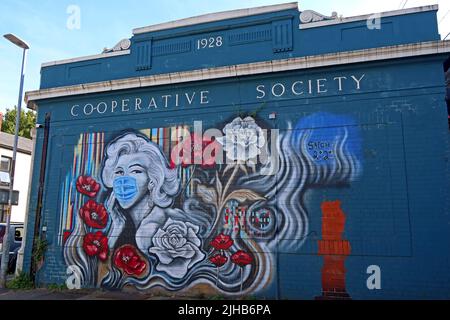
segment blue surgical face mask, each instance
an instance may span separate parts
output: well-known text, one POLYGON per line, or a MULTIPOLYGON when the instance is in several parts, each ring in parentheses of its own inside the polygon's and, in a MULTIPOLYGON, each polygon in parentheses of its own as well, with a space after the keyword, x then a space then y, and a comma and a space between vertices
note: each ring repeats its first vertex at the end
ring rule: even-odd
POLYGON ((135 197, 138 193, 137 183, 135 178, 133 177, 127 176, 123 176, 115 179, 113 183, 113 187, 116 198, 121 202, 129 202, 135 198, 135 197))

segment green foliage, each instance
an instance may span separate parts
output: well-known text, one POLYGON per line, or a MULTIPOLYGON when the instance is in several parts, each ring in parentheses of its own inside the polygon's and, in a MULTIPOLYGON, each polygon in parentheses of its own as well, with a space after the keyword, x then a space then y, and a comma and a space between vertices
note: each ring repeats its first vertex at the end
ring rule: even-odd
MULTIPOLYGON (((36 115, 33 111, 29 110, 26 112, 23 110, 21 110, 19 130, 19 136, 27 138, 31 138, 31 130, 35 127, 36 123, 36 115)), ((3 121, 1 131, 11 134, 15 134, 15 125, 17 110, 16 106, 14 109, 7 109, 3 117, 3 121)))
POLYGON ((218 294, 213 296, 209 299, 212 300, 225 300, 225 297, 222 295, 218 294))
POLYGON ((47 289, 54 291, 59 291, 66 290, 67 288, 66 284, 56 284, 52 283, 54 284, 49 284, 47 285, 47 289))
POLYGON ((32 280, 29 275, 23 272, 22 272, 12 280, 8 282, 7 282, 6 286, 8 289, 19 290, 29 290, 34 288, 34 285, 32 280))
POLYGON ((253 117, 251 118, 256 118, 259 113, 266 107, 266 103, 264 102, 253 111, 249 113, 249 116, 253 117))
POLYGON ((201 300, 203 300, 207 298, 206 294, 204 292, 200 292, 194 296, 196 297, 194 298, 201 300))
POLYGON ((241 106, 236 106, 236 113, 237 113, 239 117, 244 118, 248 116, 249 116, 255 119, 259 114, 262 111, 266 108, 266 102, 265 102, 256 107, 257 108, 252 111, 249 111, 243 110, 241 106))
POLYGON ((39 238, 36 238, 35 242, 35 246, 34 255, 33 257, 36 264, 37 264, 43 259, 46 249, 47 251, 48 244, 47 240, 39 238))

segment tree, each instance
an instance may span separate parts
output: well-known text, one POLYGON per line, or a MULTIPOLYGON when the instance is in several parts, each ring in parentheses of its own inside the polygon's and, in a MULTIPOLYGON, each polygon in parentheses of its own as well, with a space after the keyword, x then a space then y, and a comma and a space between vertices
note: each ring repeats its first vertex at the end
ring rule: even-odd
MULTIPOLYGON (((31 130, 35 127, 36 123, 36 115, 33 111, 29 110, 26 112, 23 110, 21 110, 19 132, 19 136, 27 138, 31 138, 31 130)), ((14 109, 6 109, 6 113, 4 115, 1 131, 11 134, 15 134, 15 125, 16 119, 17 109, 15 106, 14 109)))

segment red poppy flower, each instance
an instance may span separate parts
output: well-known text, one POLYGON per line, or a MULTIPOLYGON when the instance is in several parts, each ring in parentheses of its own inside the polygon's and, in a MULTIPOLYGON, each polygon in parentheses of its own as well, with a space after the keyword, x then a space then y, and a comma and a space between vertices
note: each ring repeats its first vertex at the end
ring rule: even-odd
POLYGON ((232 262, 240 266, 241 267, 245 266, 251 263, 252 263, 253 259, 251 255, 241 250, 239 250, 231 256, 231 258, 232 262))
POLYGON ((65 245, 65 243, 71 234, 71 231, 65 230, 63 233, 63 242, 65 245))
POLYGON ((219 254, 216 255, 209 258, 209 259, 216 267, 220 267, 224 265, 228 260, 228 258, 226 256, 219 254))
POLYGON ((232 246, 234 242, 229 235, 225 235, 221 233, 210 243, 216 250, 227 250, 232 246))
POLYGON ((96 180, 89 176, 79 176, 77 180, 76 181, 76 185, 77 191, 89 197, 95 197, 100 188, 100 184, 96 182, 96 180))
POLYGON ((178 163, 182 163, 181 164, 184 169, 190 165, 197 164, 201 164, 201 167, 206 169, 215 167, 216 162, 216 153, 222 147, 216 141, 207 136, 199 137, 193 133, 181 142, 179 148, 179 154, 172 154, 170 165, 171 168, 174 168, 176 163, 174 158, 179 158, 178 163))
POLYGON ((83 248, 88 256, 98 256, 101 261, 105 261, 107 259, 109 247, 108 249, 108 238, 100 231, 93 233, 89 233, 84 236, 83 243, 83 248))
POLYGON ((125 245, 116 250, 114 257, 114 262, 115 266, 122 270, 127 274, 133 276, 139 276, 143 274, 147 267, 147 263, 140 255, 135 247, 130 245, 125 245))
POLYGON ((95 202, 94 200, 89 200, 81 209, 80 207, 79 213, 84 222, 89 226, 93 228, 100 229, 105 228, 108 220, 108 214, 104 206, 95 202))

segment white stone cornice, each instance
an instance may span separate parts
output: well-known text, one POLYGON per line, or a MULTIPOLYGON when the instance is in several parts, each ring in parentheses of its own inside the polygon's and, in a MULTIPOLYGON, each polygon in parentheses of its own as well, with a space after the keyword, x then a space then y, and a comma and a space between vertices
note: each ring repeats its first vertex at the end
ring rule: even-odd
POLYGON ((29 108, 35 109, 34 101, 53 98, 96 93, 138 88, 151 87, 162 85, 174 84, 234 77, 239 76, 253 75, 276 72, 331 66, 412 57, 446 53, 450 53, 450 40, 446 41, 434 41, 410 44, 375 48, 320 55, 251 63, 189 71, 177 72, 124 79, 45 89, 27 92, 24 97, 29 108))
POLYGON ((380 19, 388 17, 417 13, 429 11, 437 11, 440 7, 437 5, 430 5, 428 6, 424 6, 383 12, 356 16, 348 17, 344 18, 338 17, 331 19, 325 19, 318 21, 313 21, 306 23, 302 23, 299 25, 299 29, 305 29, 321 27, 339 24, 361 21, 368 21, 375 18, 380 18, 380 19))
POLYGON ((106 52, 99 54, 81 57, 79 57, 71 59, 60 60, 49 62, 43 63, 41 66, 42 68, 52 66, 71 63, 78 62, 93 60, 107 58, 124 55, 128 55, 131 51, 128 49, 126 50, 106 52))
POLYGON ((194 17, 148 26, 134 29, 133 34, 135 35, 175 28, 182 27, 225 20, 245 17, 255 15, 274 12, 291 9, 298 9, 298 3, 296 2, 287 3, 244 9, 233 10, 202 15, 194 17))

